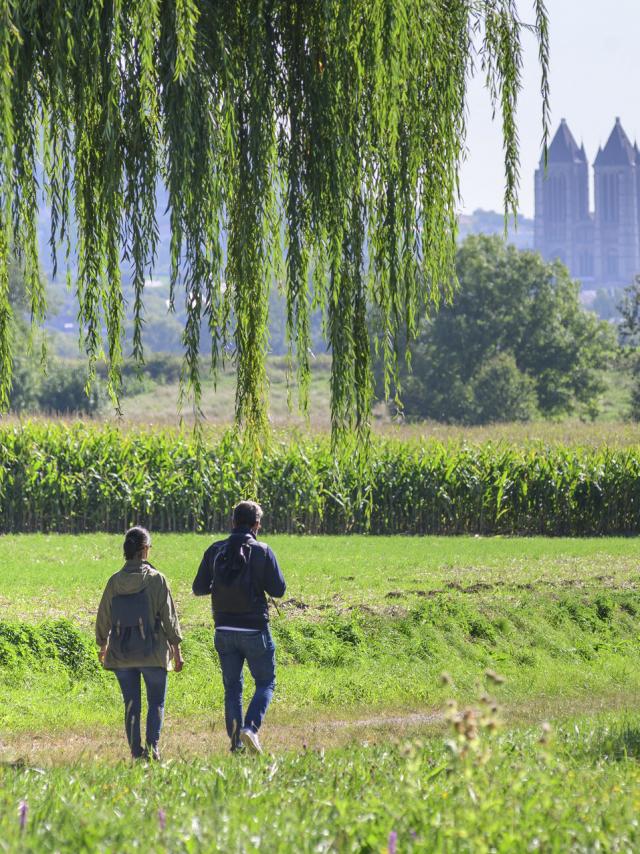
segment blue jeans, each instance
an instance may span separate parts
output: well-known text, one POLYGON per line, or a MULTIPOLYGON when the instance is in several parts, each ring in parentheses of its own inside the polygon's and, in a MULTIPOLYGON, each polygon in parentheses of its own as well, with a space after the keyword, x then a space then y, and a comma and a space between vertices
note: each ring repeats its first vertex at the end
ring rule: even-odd
POLYGON ((146 725, 146 743, 150 746, 157 746, 159 739, 164 716, 164 708, 167 686, 167 670, 161 667, 143 667, 137 668, 118 669, 114 671, 120 686, 125 706, 125 729, 132 756, 137 758, 143 755, 141 740, 141 676, 145 683, 148 706, 146 725))
POLYGON ((261 725, 275 689, 275 645, 268 628, 263 631, 245 632, 226 630, 215 630, 215 647, 220 660, 225 696, 225 719, 227 732, 232 742, 232 749, 239 744, 239 730, 244 727, 251 727, 256 733, 261 725), (243 667, 245 659, 255 683, 255 691, 243 719, 243 667))

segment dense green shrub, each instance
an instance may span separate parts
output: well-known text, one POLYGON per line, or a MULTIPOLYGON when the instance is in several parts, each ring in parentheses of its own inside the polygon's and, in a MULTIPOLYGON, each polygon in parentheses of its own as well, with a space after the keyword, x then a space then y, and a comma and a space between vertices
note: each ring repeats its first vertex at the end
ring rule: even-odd
POLYGON ((437 312, 431 312, 422 320, 416 340, 410 343, 411 373, 403 372, 400 395, 407 417, 469 424, 530 418, 537 410, 546 417, 556 417, 576 412, 591 418, 598 411, 598 398, 604 389, 601 370, 615 352, 614 328, 581 307, 578 283, 571 280, 567 268, 558 262, 548 263, 536 252, 521 252, 496 236, 472 235, 457 248, 456 269, 460 285, 450 304, 443 304, 437 312))
POLYGON ((526 421, 536 416, 537 398, 534 380, 528 375, 520 371, 512 354, 508 353, 500 353, 482 364, 480 368, 474 376, 471 385, 473 400, 469 413, 469 420, 478 424, 520 421, 526 421))
POLYGON ((87 395, 87 369, 83 366, 76 366, 57 362, 50 367, 47 373, 42 379, 38 395, 39 410, 45 412, 95 414, 106 401, 106 397, 103 386, 94 381, 87 395))
POLYGON ((65 666, 74 677, 85 677, 100 671, 95 644, 69 620, 65 619, 45 621, 36 625, 20 622, 0 620, 0 667, 13 668, 23 666, 33 669, 44 668, 57 663, 65 666))
POLYGON ((30 412, 38 412, 62 414, 77 413, 92 415, 97 413, 106 401, 104 386, 100 381, 94 381, 87 395, 87 371, 85 367, 73 362, 54 361, 48 367, 45 374, 34 358, 23 353, 16 361, 12 388, 10 396, 10 410, 17 413, 30 412))
POLYGON ((39 402, 38 398, 41 382, 41 375, 33 360, 24 355, 19 355, 14 361, 12 387, 10 395, 10 410, 15 413, 34 412, 39 409, 39 402))
POLYGON ((209 445, 198 445, 192 437, 176 432, 128 432, 83 426, 29 425, 0 430, 0 528, 3 532, 56 531, 120 531, 136 521, 157 531, 224 530, 228 526, 230 509, 240 497, 255 493, 267 511, 266 523, 270 532, 473 533, 511 533, 576 535, 635 533, 639 528, 640 494, 640 452, 639 448, 519 447, 508 445, 446 446, 438 442, 374 441, 365 471, 348 457, 338 462, 327 439, 294 443, 272 442, 255 464, 229 434, 209 445))
MULTIPOLYGON (((143 377, 152 382, 157 382, 161 384, 169 384, 179 382, 183 365, 183 361, 180 356, 170 352, 149 352, 144 358, 143 377)), ((141 368, 131 359, 127 359, 124 363, 122 369, 123 380, 126 388, 127 383, 139 378, 141 368)), ((107 364, 102 360, 97 366, 97 373, 105 382, 107 378, 107 364)), ((206 369, 206 360, 202 359, 202 368, 206 369)))

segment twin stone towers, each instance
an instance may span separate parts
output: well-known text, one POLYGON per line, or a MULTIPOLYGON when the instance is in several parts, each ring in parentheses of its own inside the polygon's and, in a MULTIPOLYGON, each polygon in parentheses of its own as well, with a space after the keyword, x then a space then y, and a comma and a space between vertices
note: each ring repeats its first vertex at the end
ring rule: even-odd
POLYGON ((589 210, 589 169, 584 146, 578 146, 564 118, 549 147, 546 172, 543 157, 535 174, 535 212, 534 247, 548 260, 559 259, 567 266, 572 276, 589 288, 612 288, 629 285, 640 269, 640 150, 635 142, 631 144, 618 117, 604 148, 599 149, 593 166, 595 207, 594 213, 589 210))

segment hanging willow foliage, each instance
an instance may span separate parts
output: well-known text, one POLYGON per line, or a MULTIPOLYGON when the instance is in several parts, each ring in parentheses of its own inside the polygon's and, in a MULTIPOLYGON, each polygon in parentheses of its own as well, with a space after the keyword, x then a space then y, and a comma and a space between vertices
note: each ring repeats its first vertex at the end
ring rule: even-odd
MULTIPOLYGON (((114 400, 119 395, 124 311, 120 269, 133 276, 134 358, 143 360, 144 285, 158 248, 157 188, 167 187, 171 228, 171 302, 181 297, 186 303, 184 387, 198 403, 201 390, 199 364, 202 330, 208 330, 214 374, 228 356, 237 365, 237 421, 259 429, 266 419, 269 290, 278 282, 286 292, 288 336, 304 407, 309 380, 310 309, 321 306, 333 359, 331 388, 333 435, 367 426, 372 399, 369 322, 373 306, 388 384, 395 374, 398 336, 412 336, 421 304, 434 303, 453 286, 459 163, 464 152, 466 87, 471 73, 482 73, 503 125, 506 184, 505 207, 515 211, 519 165, 515 110, 520 83, 522 27, 511 0, 0 0, 0 403, 7 404, 11 373, 11 318, 7 281, 8 253, 13 245, 23 261, 33 321, 40 324, 46 315, 45 295, 38 272, 37 207, 43 197, 51 211, 50 245, 55 267, 60 251, 74 273, 82 340, 91 369, 103 352, 109 363, 109 383, 114 400)), ((547 127, 548 31, 544 0, 533 0, 533 30, 538 38, 543 100, 543 135, 547 127)))

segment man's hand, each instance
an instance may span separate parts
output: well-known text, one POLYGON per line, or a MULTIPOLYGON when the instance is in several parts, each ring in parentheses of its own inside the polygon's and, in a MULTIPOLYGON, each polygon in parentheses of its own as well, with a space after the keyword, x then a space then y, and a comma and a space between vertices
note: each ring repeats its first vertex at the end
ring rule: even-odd
POLYGON ((104 666, 105 659, 107 650, 107 645, 106 643, 100 646, 99 655, 99 659, 100 663, 104 666))
POLYGON ((183 668, 184 662, 180 648, 178 645, 173 645, 172 649, 174 661, 174 669, 176 673, 180 673, 183 668))

